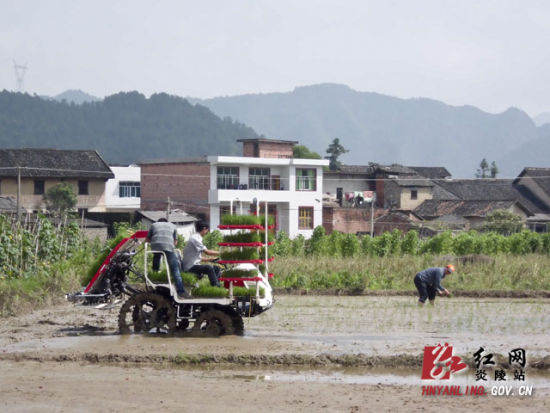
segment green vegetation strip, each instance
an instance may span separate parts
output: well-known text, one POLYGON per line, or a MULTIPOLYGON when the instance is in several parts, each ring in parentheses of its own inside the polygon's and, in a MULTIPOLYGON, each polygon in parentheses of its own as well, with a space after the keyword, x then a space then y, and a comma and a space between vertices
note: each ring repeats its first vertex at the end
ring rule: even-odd
POLYGON ((314 290, 334 289, 352 290, 359 294, 364 291, 383 290, 399 291, 400 290, 415 291, 413 279, 417 271, 434 266, 442 266, 450 262, 455 264, 456 272, 443 279, 443 285, 450 290, 477 291, 497 290, 502 291, 550 291, 550 255, 532 254, 517 256, 501 254, 493 257, 475 256, 470 260, 461 260, 460 257, 432 255, 389 257, 358 257, 354 259, 311 257, 287 257, 277 259, 270 263, 269 270, 276 275, 269 281, 274 287, 301 290, 309 289, 314 290))

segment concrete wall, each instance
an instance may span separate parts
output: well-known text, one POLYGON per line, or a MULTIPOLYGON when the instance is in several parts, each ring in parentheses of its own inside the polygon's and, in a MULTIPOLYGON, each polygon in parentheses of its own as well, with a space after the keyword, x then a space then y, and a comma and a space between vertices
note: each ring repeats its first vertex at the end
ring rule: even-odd
POLYGON ((264 142, 243 142, 243 156, 246 157, 275 158, 292 158, 293 154, 293 144, 286 143, 264 142))
POLYGON ((337 193, 337 188, 343 188, 343 193, 349 192, 374 190, 374 180, 370 185, 368 180, 359 176, 348 175, 332 174, 329 173, 324 175, 322 192, 329 195, 336 197, 337 193))
MULTIPOLYGON (((370 233, 371 229, 371 208, 355 208, 323 207, 323 225, 327 233, 331 233, 333 231, 338 231, 346 233, 355 233, 359 232, 370 233)), ((373 219, 385 214, 388 210, 380 209, 374 209, 374 215, 373 219)))
POLYGON ((432 187, 401 187, 401 191, 400 200, 398 208, 408 210, 413 210, 426 200, 432 199, 432 187), (416 189, 417 193, 417 199, 415 200, 411 199, 411 191, 416 189))

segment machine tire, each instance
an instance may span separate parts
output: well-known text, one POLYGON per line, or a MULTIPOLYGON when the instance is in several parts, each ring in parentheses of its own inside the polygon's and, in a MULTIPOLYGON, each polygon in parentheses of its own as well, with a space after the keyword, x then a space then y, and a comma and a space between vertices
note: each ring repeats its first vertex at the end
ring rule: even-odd
POLYGON ((119 328, 120 334, 137 334, 143 332, 153 334, 158 333, 173 334, 176 326, 176 315, 172 303, 160 295, 152 293, 140 293, 132 296, 125 302, 121 308, 119 315, 119 328))
POLYGON ((216 337, 222 335, 227 335, 234 334, 233 321, 229 315, 218 309, 209 309, 199 314, 193 326, 193 332, 198 335, 212 337, 216 337))

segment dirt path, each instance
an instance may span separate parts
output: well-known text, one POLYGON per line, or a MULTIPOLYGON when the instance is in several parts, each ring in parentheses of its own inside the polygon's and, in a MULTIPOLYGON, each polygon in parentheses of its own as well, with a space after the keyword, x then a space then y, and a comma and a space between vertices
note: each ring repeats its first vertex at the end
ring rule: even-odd
POLYGON ((443 405, 457 411, 470 411, 475 408, 513 411, 528 408, 532 411, 550 411, 550 299, 494 299, 460 298, 439 301, 435 308, 417 308, 412 297, 311 297, 281 296, 271 311, 245 322, 245 335, 203 339, 132 336, 118 336, 116 322, 118 309, 100 310, 68 304, 0 321, 0 411, 17 411, 144 411, 159 407, 166 411, 301 411, 307 409, 326 411, 440 411, 443 405), (508 368, 508 382, 495 382, 491 376, 483 384, 488 396, 422 396, 422 387, 433 382, 420 379, 423 347, 444 342, 454 345, 454 352, 471 365, 466 373, 447 382, 437 381, 437 385, 477 386, 472 354, 482 346, 501 362, 513 348, 525 348, 529 364, 538 363, 538 370, 528 366, 525 382, 513 381, 513 369, 508 368), (498 397, 490 394, 492 388, 502 385, 513 386, 514 396, 498 397), (523 382, 534 389, 534 396, 519 397, 518 392, 523 382))

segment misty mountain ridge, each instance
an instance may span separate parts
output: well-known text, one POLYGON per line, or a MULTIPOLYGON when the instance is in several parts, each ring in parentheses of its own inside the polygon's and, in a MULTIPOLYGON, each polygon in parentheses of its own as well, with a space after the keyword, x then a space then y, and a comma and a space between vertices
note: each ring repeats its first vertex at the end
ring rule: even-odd
POLYGON ((118 93, 96 102, 88 102, 78 105, 69 103, 65 100, 59 102, 26 94, 3 91, 0 95, 0 148, 35 148, 90 149, 95 150, 108 162, 114 164, 128 164, 147 159, 166 158, 187 158, 205 155, 236 155, 241 153, 241 146, 236 139, 259 137, 252 129, 229 119, 221 119, 204 106, 191 104, 185 99, 163 93, 155 94, 148 98, 138 92, 118 93))
POLYGON ((79 105, 84 103, 97 102, 104 99, 96 97, 77 89, 78 90, 68 90, 57 95, 51 98, 56 101, 61 102, 66 101, 67 103, 71 103, 79 105))
MULTIPOLYGON (((387 164, 397 163, 416 166, 444 166, 456 177, 473 177, 482 158, 496 162, 502 177, 514 177, 526 166, 548 166, 547 155, 550 151, 550 124, 538 126, 522 111, 513 107, 499 114, 487 113, 473 106, 451 106, 436 100, 425 98, 402 99, 372 92, 358 92, 347 86, 335 84, 296 87, 292 92, 219 97, 211 99, 189 99, 194 105, 182 98, 162 93, 147 98, 138 92, 120 93, 95 101, 84 101, 80 104, 70 104, 66 93, 60 94, 61 102, 41 99, 23 94, 0 92, 0 146, 5 147, 45 147, 95 149, 110 162, 121 164, 158 157, 190 157, 208 154, 237 155, 243 153, 236 139, 263 136, 270 138, 293 140, 324 156, 331 141, 336 137, 350 152, 340 158, 346 164, 365 164, 372 162, 387 164)), ((80 90, 74 96, 91 97, 80 90)))
POLYGON ((533 118, 534 121, 537 126, 541 126, 546 124, 550 124, 550 112, 545 112, 538 115, 533 118))
POLYGON ((548 162, 540 156, 524 155, 526 146, 530 147, 537 142, 543 144, 550 135, 543 136, 531 118, 520 109, 512 108, 498 114, 487 113, 473 106, 451 106, 436 100, 425 98, 402 99, 372 92, 358 92, 345 85, 332 84, 296 87, 292 92, 280 93, 255 94, 207 99, 190 99, 208 107, 220 117, 228 116, 251 127, 257 132, 269 137, 299 141, 310 149, 323 155, 331 141, 337 137, 349 152, 341 157, 342 162, 350 164, 366 164, 370 162, 423 166, 444 166, 456 177, 473 177, 482 158, 497 162, 501 176, 516 176, 524 166, 547 166, 548 162), (522 158, 513 156, 521 152, 522 158))

